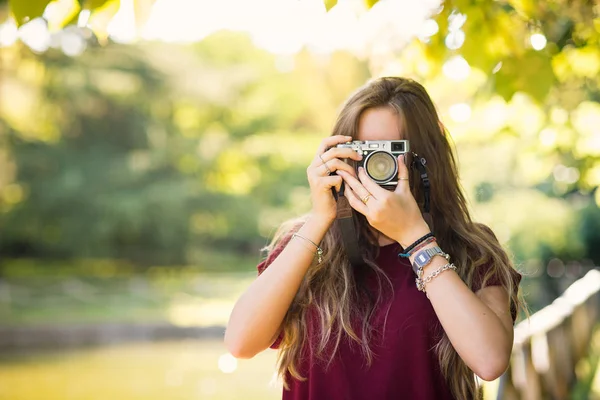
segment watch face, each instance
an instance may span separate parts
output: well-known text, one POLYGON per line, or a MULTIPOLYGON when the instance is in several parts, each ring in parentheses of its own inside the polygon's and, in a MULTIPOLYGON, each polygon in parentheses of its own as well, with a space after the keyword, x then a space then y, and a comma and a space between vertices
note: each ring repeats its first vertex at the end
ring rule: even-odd
POLYGON ((419 269, 423 268, 429 264, 431 260, 435 255, 439 255, 444 257, 449 261, 449 257, 438 247, 429 248, 418 252, 416 256, 413 264, 413 268, 414 272, 418 275, 419 273, 419 269))
POLYGON ((424 252, 421 252, 416 259, 417 263, 420 265, 422 265, 424 263, 428 260, 428 256, 427 258, 425 253, 424 255, 424 252))

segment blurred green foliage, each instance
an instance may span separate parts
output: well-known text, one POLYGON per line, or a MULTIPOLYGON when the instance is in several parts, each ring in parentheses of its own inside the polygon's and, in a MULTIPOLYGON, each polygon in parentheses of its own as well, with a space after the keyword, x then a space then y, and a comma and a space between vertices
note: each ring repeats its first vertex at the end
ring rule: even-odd
MULTIPOLYGON (((293 56, 273 55, 257 48, 245 34, 219 32, 192 46, 152 43, 92 47, 75 59, 53 50, 38 56, 19 44, 2 50, 6 67, 2 87, 4 101, 0 116, 0 251, 8 257, 124 259, 140 265, 180 265, 201 263, 207 250, 234 254, 256 254, 281 221, 310 209, 305 170, 319 141, 329 132, 340 103, 369 77, 392 74, 414 77, 425 84, 434 99, 458 149, 462 179, 476 219, 490 225, 528 273, 544 276, 546 262, 553 258, 598 262, 600 152, 598 71, 600 67, 598 10, 587 2, 553 2, 493 1, 478 3, 447 1, 434 18, 440 31, 377 54, 353 55, 344 51, 325 55, 304 50, 293 56), (444 69, 459 56, 469 63, 466 77, 456 79, 444 69), (464 32, 464 44, 455 49, 447 48, 448 34, 464 32), (541 50, 532 48, 531 35, 542 33, 548 42, 541 50)), ((563 265, 563 274, 579 275, 589 264, 563 265)))
POLYGON ((347 54, 333 54, 322 69, 322 60, 305 52, 292 59, 279 59, 257 48, 242 34, 220 33, 190 48, 156 44, 133 47, 115 45, 88 51, 76 60, 51 52, 40 57, 29 54, 26 49, 18 47, 3 50, 11 61, 4 87, 8 103, 1 113, 3 183, 1 200, 2 251, 4 255, 65 258, 92 257, 126 259, 145 264, 178 264, 201 261, 203 249, 215 246, 226 252, 255 252, 280 219, 306 209, 308 200, 303 170, 315 146, 328 129, 339 103, 356 85, 369 77, 366 65, 347 54))

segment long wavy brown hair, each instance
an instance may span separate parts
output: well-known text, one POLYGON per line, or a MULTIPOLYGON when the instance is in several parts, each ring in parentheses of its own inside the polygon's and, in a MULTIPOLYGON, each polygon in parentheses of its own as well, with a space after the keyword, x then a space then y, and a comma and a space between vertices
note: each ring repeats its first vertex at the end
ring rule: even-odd
MULTIPOLYGON (((459 183, 457 163, 449 142, 449 135, 438 117, 435 107, 423 86, 413 80, 395 77, 387 77, 373 80, 353 94, 343 106, 333 129, 332 135, 350 135, 357 139, 359 120, 364 111, 371 108, 388 107, 396 112, 404 123, 405 138, 410 141, 411 150, 427 160, 427 169, 431 184, 431 218, 428 222, 441 248, 452 256, 459 275, 468 286, 473 288, 475 271, 486 264, 493 266, 485 273, 481 287, 493 275, 499 276, 503 287, 508 291, 511 310, 519 310, 523 304, 514 289, 515 272, 509 258, 490 229, 472 221, 464 194, 459 183)), ((309 313, 316 313, 320 326, 318 341, 313 347, 316 355, 331 362, 344 335, 360 347, 369 366, 374 357, 369 343, 374 333, 370 323, 373 312, 393 290, 390 281, 375 262, 379 249, 377 238, 364 216, 354 211, 354 221, 357 228, 360 249, 365 261, 362 273, 355 274, 344 252, 339 229, 335 223, 326 234, 321 244, 325 254, 323 262, 308 269, 300 288, 283 321, 282 330, 283 336, 278 353, 278 372, 287 389, 286 374, 303 381, 297 364, 308 341, 308 329, 309 313), (361 280, 372 269, 378 278, 379 289, 377 293, 369 293, 361 280), (354 321, 360 321, 358 328, 354 321)), ((474 374, 460 358, 444 332, 436 347, 440 366, 455 399, 476 399, 479 394, 474 374)), ((298 229, 304 221, 300 218, 283 224, 266 250, 270 251, 288 241, 292 232, 298 229)), ((412 169, 410 178, 411 190, 419 205, 423 206, 423 191, 417 170, 412 169)))

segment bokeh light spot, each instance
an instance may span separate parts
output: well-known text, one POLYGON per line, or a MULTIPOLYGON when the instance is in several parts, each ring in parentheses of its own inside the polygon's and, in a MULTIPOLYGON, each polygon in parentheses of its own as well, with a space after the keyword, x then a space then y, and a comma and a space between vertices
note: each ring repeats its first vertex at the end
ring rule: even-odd
POLYGON ((229 353, 226 353, 219 357, 218 364, 218 368, 224 373, 233 373, 237 368, 237 360, 234 356, 229 353))

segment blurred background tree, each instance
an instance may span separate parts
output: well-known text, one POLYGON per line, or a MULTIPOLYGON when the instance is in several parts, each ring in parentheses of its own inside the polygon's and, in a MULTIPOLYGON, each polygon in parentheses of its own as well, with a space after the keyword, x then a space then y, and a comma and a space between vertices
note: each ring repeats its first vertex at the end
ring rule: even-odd
MULTIPOLYGON (((393 33, 383 42, 380 33, 367 38, 357 52, 339 51, 324 55, 307 48, 293 55, 277 56, 259 48, 243 33, 216 33, 194 45, 150 44, 97 46, 93 43, 107 43, 109 23, 119 8, 119 1, 10 1, 9 12, 20 27, 21 41, 2 50, 4 62, 2 129, 2 253, 8 256, 75 258, 82 257, 122 258, 146 265, 197 263, 205 249, 254 254, 282 219, 307 210, 304 168, 317 141, 329 131, 338 106, 351 91, 372 76, 391 74, 415 77, 429 89, 457 145, 466 190, 478 218, 491 225, 520 261, 536 260, 543 265, 552 258, 597 260, 593 244, 597 242, 600 163, 598 80, 600 65, 598 7, 591 2, 463 1, 425 4, 431 15, 410 37, 393 33), (26 34, 28 26, 44 21, 54 43, 47 52, 26 34), (81 56, 68 55, 74 32, 86 39, 81 56)), ((138 35, 147 20, 153 1, 132 1, 138 35)), ((374 16, 393 11, 394 1, 364 2, 374 16)), ((340 7, 337 2, 325 1, 331 15, 340 7)))
POLYGON ((160 320, 185 325, 223 325, 233 301, 253 277, 260 251, 282 221, 310 210, 305 170, 322 138, 329 134, 341 103, 357 88, 373 77, 395 75, 413 77, 427 87, 456 146, 464 188, 476 220, 491 226, 525 275, 522 287, 532 312, 553 301, 565 288, 600 261, 600 7, 592 1, 485 0, 477 2, 424 0, 408 6, 400 0, 295 1, 95 0, 0 1, 0 320, 9 325, 160 320))
POLYGON ((185 45, 151 42, 121 44, 110 38, 111 24, 128 5, 136 23, 127 34, 112 35, 129 42, 142 33, 154 1, 67 1, 13 1, 3 7, 4 78, 2 82, 0 206, 1 251, 4 257, 69 260, 93 258, 128 260, 138 266, 199 265, 209 269, 228 268, 206 254, 235 254, 252 261, 281 221, 310 209, 304 170, 318 141, 329 131, 340 103, 356 88, 375 75, 405 75, 425 83, 456 143, 464 186, 477 219, 490 225, 513 253, 519 268, 542 283, 532 297, 549 300, 598 259, 600 184, 599 80, 600 60, 598 7, 591 2, 466 1, 426 2, 412 26, 394 28, 382 15, 398 13, 398 1, 324 2, 332 19, 350 4, 360 23, 375 25, 354 48, 334 48, 327 52, 309 46, 281 54, 263 49, 247 32, 215 31, 199 42, 185 45))

